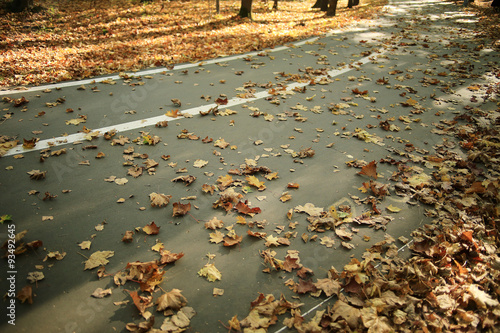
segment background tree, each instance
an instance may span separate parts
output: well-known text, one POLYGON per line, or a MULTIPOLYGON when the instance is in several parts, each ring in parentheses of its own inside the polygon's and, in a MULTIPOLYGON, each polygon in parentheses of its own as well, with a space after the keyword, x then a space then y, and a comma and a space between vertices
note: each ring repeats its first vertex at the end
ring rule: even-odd
POLYGON ((33 0, 14 0, 7 6, 9 6, 11 11, 16 12, 20 12, 28 9, 32 7, 33 7, 33 0))
MULTIPOLYGON (((338 2, 338 0, 317 0, 315 4, 311 7, 314 8, 318 8, 322 11, 327 13, 325 14, 328 16, 335 16, 338 2)), ((358 1, 359 4, 359 0, 349 0, 349 2, 354 1, 358 1)))
POLYGON ((252 6, 253 0, 241 0, 241 5, 240 10, 238 15, 243 18, 247 17, 251 19, 252 19, 252 6))
POLYGON ((335 16, 336 14, 336 12, 338 0, 329 0, 328 3, 328 8, 326 14, 328 16, 335 16))
POLYGON ((351 7, 355 6, 359 5, 359 0, 348 0, 348 8, 353 8, 351 7))

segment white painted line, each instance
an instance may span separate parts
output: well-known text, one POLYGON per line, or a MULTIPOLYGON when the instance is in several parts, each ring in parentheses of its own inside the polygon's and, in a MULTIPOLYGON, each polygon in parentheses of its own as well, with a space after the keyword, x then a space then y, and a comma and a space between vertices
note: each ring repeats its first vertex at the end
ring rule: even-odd
MULTIPOLYGON (((148 70, 143 70, 135 72, 126 72, 127 75, 132 76, 142 76, 187 69, 195 67, 199 67, 208 64, 215 64, 221 62, 232 61, 242 59, 251 56, 255 56, 261 53, 268 53, 277 52, 289 49, 291 48, 287 46, 282 46, 273 48, 231 56, 222 57, 209 60, 183 64, 178 65, 174 65, 174 69, 169 69, 165 67, 160 67, 148 70)), ((0 96, 3 95, 19 94, 29 92, 40 91, 48 89, 52 89, 76 86, 97 83, 107 80, 120 80, 120 75, 110 75, 112 76, 107 76, 95 78, 49 84, 26 88, 19 88, 4 90, 0 90, 0 96)), ((294 43, 289 43, 289 45, 299 46, 316 41, 320 37, 313 37, 294 43)))
MULTIPOLYGON (((40 140, 33 149, 26 149, 21 146, 15 147, 8 151, 4 156, 27 153, 67 144, 71 144, 76 142, 85 140, 85 133, 77 133, 61 137, 56 137, 49 139, 40 140)), ((112 130, 119 132, 123 132, 155 125, 158 121, 170 121, 182 119, 169 117, 165 115, 161 115, 134 121, 91 130, 94 132, 98 131, 101 135, 106 132, 112 130)), ((255 93, 253 97, 245 99, 239 98, 233 98, 228 101, 227 105, 222 105, 218 107, 221 109, 241 105, 249 102, 266 98, 272 96, 266 91, 255 93)), ((348 72, 356 68, 352 66, 345 66, 344 68, 332 70, 325 75, 319 76, 315 78, 315 82, 328 78, 332 78, 348 72)), ((196 107, 185 110, 181 113, 187 113, 193 115, 197 115, 201 111, 206 111, 216 106, 215 103, 205 105, 196 107)), ((290 84, 286 87, 286 91, 290 91, 298 87, 308 86, 311 82, 301 83, 296 82, 290 84)), ((371 56, 357 60, 355 63, 360 65, 369 63, 371 56)), ((377 53, 381 55, 384 51, 377 53)))

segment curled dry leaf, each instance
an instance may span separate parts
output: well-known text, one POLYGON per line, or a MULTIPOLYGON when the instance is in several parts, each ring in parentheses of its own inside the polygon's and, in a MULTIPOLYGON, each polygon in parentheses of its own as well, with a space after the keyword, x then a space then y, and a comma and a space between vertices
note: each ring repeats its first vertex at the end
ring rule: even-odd
POLYGON ((198 270, 198 275, 204 277, 209 281, 211 282, 215 282, 217 280, 221 280, 222 275, 218 269, 216 268, 214 264, 208 263, 199 271, 198 270))
MULTIPOLYGON (((171 180, 173 182, 178 182, 180 181, 185 183, 185 186, 188 186, 196 180, 196 177, 191 175, 188 175, 184 176, 179 176, 171 180)), ((187 172, 187 169, 186 171, 183 172, 187 172)))
POLYGON ((152 207, 162 207, 167 206, 172 196, 171 195, 167 195, 160 193, 159 193, 154 192, 149 194, 150 202, 152 207))
POLYGON ((134 233, 133 231, 126 231, 125 234, 122 239, 122 242, 124 242, 128 243, 133 241, 133 237, 134 233))
POLYGON ((161 265, 167 264, 175 262, 184 256, 184 253, 182 252, 178 253, 174 253, 168 250, 161 250, 160 253, 161 257, 160 262, 161 265))
POLYGON ((40 180, 45 178, 46 176, 47 171, 33 170, 30 171, 26 173, 29 175, 30 175, 30 179, 36 180, 40 180))
POLYGON ((112 292, 111 288, 105 289, 103 289, 99 287, 91 294, 92 297, 97 298, 103 298, 111 295, 112 293, 112 292))
POLYGON ((191 203, 185 204, 183 204, 179 202, 175 202, 174 204, 173 202, 173 217, 178 216, 183 216, 187 214, 191 209, 191 203))

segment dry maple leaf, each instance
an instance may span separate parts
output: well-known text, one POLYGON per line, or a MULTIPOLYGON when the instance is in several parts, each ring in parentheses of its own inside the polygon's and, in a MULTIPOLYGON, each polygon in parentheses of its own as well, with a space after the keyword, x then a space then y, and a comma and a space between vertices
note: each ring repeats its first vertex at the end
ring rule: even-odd
POLYGON ((145 233, 149 235, 157 235, 159 232, 160 227, 157 226, 153 220, 151 223, 142 228, 145 233))
POLYGON ((222 228, 224 224, 223 221, 220 220, 215 217, 213 217, 213 218, 204 224, 204 225, 206 229, 210 229, 215 230, 219 228, 222 228))
POLYGON ((138 165, 135 165, 128 169, 128 170, 127 174, 132 176, 132 177, 136 178, 142 175, 143 171, 143 167, 139 167, 138 165))
POLYGON ((333 247, 334 243, 335 245, 335 240, 328 236, 324 236, 326 237, 321 238, 321 244, 324 245, 329 248, 333 247))
POLYGON ((198 159, 196 160, 195 161, 193 166, 196 168, 201 168, 207 165, 208 163, 209 162, 204 160, 198 159))
POLYGON ((224 176, 219 176, 217 180, 218 183, 224 188, 225 188, 231 185, 234 181, 231 175, 226 175, 224 176))
POLYGON ((114 256, 114 251, 96 251, 91 255, 87 261, 85 261, 85 266, 84 270, 96 268, 96 267, 105 265, 109 262, 107 258, 114 256))
POLYGON ((246 179, 249 185, 256 187, 260 191, 262 191, 266 189, 266 186, 265 186, 263 181, 259 181, 259 180, 257 177, 253 176, 247 176, 246 179))
POLYGON ((162 207, 168 205, 169 202, 172 196, 170 195, 165 195, 161 193, 158 193, 154 192, 149 195, 152 208, 153 207, 162 207))
POLYGON ((216 190, 216 186, 215 185, 203 184, 202 187, 202 191, 206 193, 210 193, 212 196, 215 190, 216 190))
POLYGON ((215 282, 217 280, 221 280, 222 275, 218 269, 216 268, 214 264, 208 263, 199 271, 198 270, 198 275, 204 277, 209 281, 211 282, 215 282))
POLYGON ((213 233, 210 233, 210 242, 218 244, 219 243, 224 241, 224 234, 221 232, 217 230, 213 233))
POLYGON ((313 206, 315 205, 311 203, 306 203, 306 204, 302 206, 303 205, 296 206, 294 209, 295 212, 304 212, 308 214, 310 216, 317 216, 321 214, 324 211, 323 208, 313 206))
POLYGON ((231 144, 227 142, 222 138, 219 139, 214 142, 214 146, 223 149, 227 148, 227 147, 231 144))
POLYGON ((235 232, 235 231, 231 229, 229 233, 223 238, 224 242, 223 246, 229 247, 233 246, 242 242, 242 236, 238 236, 235 232))
POLYGON ((171 110, 166 112, 165 115, 169 117, 176 118, 179 116, 180 116, 179 110, 177 109, 175 110, 171 110))
POLYGON ((160 253, 161 257, 160 262, 161 265, 175 262, 184 256, 184 253, 182 252, 178 253, 174 253, 168 250, 161 250, 160 253))
POLYGON ((265 242, 266 247, 277 246, 281 245, 280 244, 278 241, 278 238, 272 235, 270 235, 266 237, 266 244, 265 242))
POLYGON ((360 172, 358 172, 358 174, 363 175, 377 179, 377 175, 376 166, 377 165, 376 161, 371 161, 371 162, 364 166, 362 168, 360 172))
POLYGON ((165 293, 158 298, 156 302, 157 306, 157 311, 163 311, 169 308, 174 310, 178 310, 187 304, 187 300, 181 293, 182 291, 178 289, 173 289, 170 291, 165 293))
POLYGON ((258 207, 250 208, 247 204, 240 201, 239 201, 237 205, 233 208, 238 211, 238 213, 244 214, 246 215, 253 216, 256 214, 261 213, 261 209, 258 207))
POLYGON ((173 202, 173 212, 172 216, 174 217, 177 216, 183 216, 187 214, 191 209, 191 203, 185 204, 183 204, 179 202, 175 202, 174 204, 173 202))
POLYGON ((23 148, 27 149, 31 149, 35 147, 38 140, 38 138, 33 138, 29 140, 23 139, 23 148))

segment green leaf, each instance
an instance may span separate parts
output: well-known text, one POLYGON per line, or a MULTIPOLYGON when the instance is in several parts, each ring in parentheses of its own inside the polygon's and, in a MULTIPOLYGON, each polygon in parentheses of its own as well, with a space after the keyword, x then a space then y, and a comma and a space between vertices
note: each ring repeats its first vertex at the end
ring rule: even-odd
POLYGON ((12 221, 12 215, 2 215, 4 216, 0 216, 0 223, 3 224, 3 223, 8 221, 12 221))

